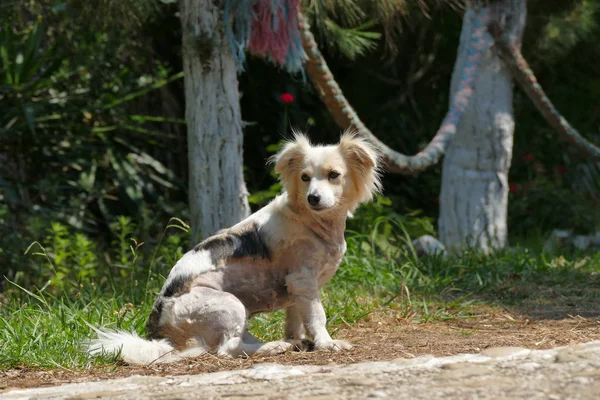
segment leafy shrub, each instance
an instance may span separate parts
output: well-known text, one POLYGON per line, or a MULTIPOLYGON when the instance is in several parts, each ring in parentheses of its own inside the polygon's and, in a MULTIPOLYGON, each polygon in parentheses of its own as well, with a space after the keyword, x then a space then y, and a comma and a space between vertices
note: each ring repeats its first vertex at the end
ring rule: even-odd
POLYGON ((171 215, 186 215, 184 186, 173 170, 163 163, 169 159, 155 149, 159 140, 182 140, 180 136, 165 130, 184 126, 184 120, 145 113, 149 96, 182 79, 182 73, 174 73, 159 60, 139 52, 141 34, 123 39, 118 32, 95 30, 77 17, 79 10, 73 3, 47 0, 39 2, 21 2, 2 6, 0 38, 0 125, 0 207, 2 214, 0 225, 0 274, 13 277, 17 269, 26 273, 25 267, 30 264, 20 255, 31 241, 42 240, 41 232, 58 222, 65 227, 74 228, 97 239, 110 234, 111 224, 119 215, 133 216, 140 224, 142 240, 159 234, 161 228, 171 215))
POLYGON ((514 177, 510 186, 509 217, 509 228, 512 234, 522 237, 545 232, 555 229, 564 229, 571 230, 577 233, 591 233, 600 228, 600 185, 596 188, 595 178, 600 183, 600 171, 594 171, 594 164, 582 164, 574 166, 571 170, 562 164, 557 165, 547 164, 538 160, 533 153, 527 153, 520 159, 515 160, 518 169, 512 173, 514 177))
POLYGON ((137 241, 136 236, 140 229, 127 217, 121 216, 113 224, 114 237, 108 249, 103 249, 85 234, 68 228, 62 224, 55 222, 47 229, 45 239, 41 242, 34 242, 27 249, 25 259, 28 264, 16 272, 13 282, 21 286, 30 288, 34 287, 41 288, 48 293, 53 294, 63 293, 69 295, 79 291, 82 287, 91 285, 102 291, 109 289, 114 293, 125 291, 131 293, 132 299, 139 300, 140 293, 133 288, 138 285, 150 285, 151 281, 158 282, 167 274, 186 249, 189 241, 189 226, 177 218, 172 218, 157 242, 152 243, 153 249, 144 247, 144 242, 137 241))

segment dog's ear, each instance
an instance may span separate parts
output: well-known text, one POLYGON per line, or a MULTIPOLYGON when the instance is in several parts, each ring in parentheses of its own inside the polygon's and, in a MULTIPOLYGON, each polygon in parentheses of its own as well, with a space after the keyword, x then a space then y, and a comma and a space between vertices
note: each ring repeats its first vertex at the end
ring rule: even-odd
POLYGON ((293 172, 301 169, 302 167, 305 156, 311 145, 306 136, 300 133, 294 133, 294 139, 284 144, 284 146, 270 159, 270 163, 275 163, 275 172, 281 176, 282 180, 286 181, 293 172))
POLYGON ((378 167, 380 157, 379 153, 375 147, 367 141, 359 136, 356 132, 346 131, 341 137, 339 147, 347 162, 351 163, 366 169, 377 169, 378 167))
POLYGON ((339 149, 351 171, 353 175, 353 179, 358 193, 358 202, 360 203, 371 200, 374 194, 381 191, 380 170, 380 161, 381 157, 379 151, 369 142, 361 137, 355 132, 346 131, 341 137, 339 145, 339 149))

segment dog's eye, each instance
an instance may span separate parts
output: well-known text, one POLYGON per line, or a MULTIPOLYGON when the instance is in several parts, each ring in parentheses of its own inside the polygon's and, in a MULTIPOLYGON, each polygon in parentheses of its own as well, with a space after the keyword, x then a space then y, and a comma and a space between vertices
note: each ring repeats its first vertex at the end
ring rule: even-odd
POLYGON ((331 180, 333 180, 339 177, 340 175, 341 174, 335 171, 330 171, 332 172, 329 172, 328 178, 331 180))
POLYGON ((311 179, 310 178, 307 174, 302 174, 301 179, 303 180, 301 181, 307 182, 311 179))

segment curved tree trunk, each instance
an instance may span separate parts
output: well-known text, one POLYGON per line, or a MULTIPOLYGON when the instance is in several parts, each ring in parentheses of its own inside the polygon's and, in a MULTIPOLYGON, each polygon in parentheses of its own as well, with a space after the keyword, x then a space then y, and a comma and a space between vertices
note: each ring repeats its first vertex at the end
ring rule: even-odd
POLYGON ((192 230, 194 242, 222 228, 233 225, 249 215, 250 210, 247 200, 247 192, 243 176, 243 140, 236 63, 225 36, 220 13, 223 1, 207 0, 181 0, 180 8, 183 38, 182 45, 185 87, 189 172, 189 200, 192 230))
MULTIPOLYGON (((486 51, 475 85, 475 94, 459 125, 454 139, 447 150, 443 164, 439 227, 439 238, 452 251, 458 251, 465 246, 489 253, 506 245, 507 235, 508 170, 511 164, 514 124, 512 100, 513 96, 511 74, 493 50, 486 51)), ((526 18, 526 0, 498 0, 490 3, 490 18, 503 23, 503 29, 520 45, 526 18)), ((468 56, 468 42, 475 18, 482 8, 477 8, 482 2, 469 5, 464 17, 460 43, 452 81, 451 96, 456 92, 461 70, 468 56)))

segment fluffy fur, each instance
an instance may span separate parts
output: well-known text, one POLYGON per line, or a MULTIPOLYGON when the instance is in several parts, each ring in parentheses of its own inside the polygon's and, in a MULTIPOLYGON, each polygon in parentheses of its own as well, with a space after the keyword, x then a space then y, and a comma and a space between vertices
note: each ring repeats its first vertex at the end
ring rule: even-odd
POLYGON ((302 134, 296 133, 294 139, 286 144, 272 159, 285 190, 269 204, 243 221, 206 239, 182 257, 171 270, 155 302, 147 324, 145 340, 128 332, 96 330, 98 337, 87 344, 89 354, 118 353, 122 360, 135 364, 176 361, 182 357, 201 354, 209 351, 233 356, 282 353, 305 338, 312 339, 317 350, 336 350, 352 348, 348 342, 332 339, 326 329, 326 318, 318 291, 335 273, 346 250, 344 231, 347 217, 360 203, 369 201, 380 188, 378 151, 365 140, 352 133, 344 133, 337 145, 315 146, 302 134), (247 319, 258 313, 273 311, 286 308, 285 340, 264 343, 247 332, 247 319))

